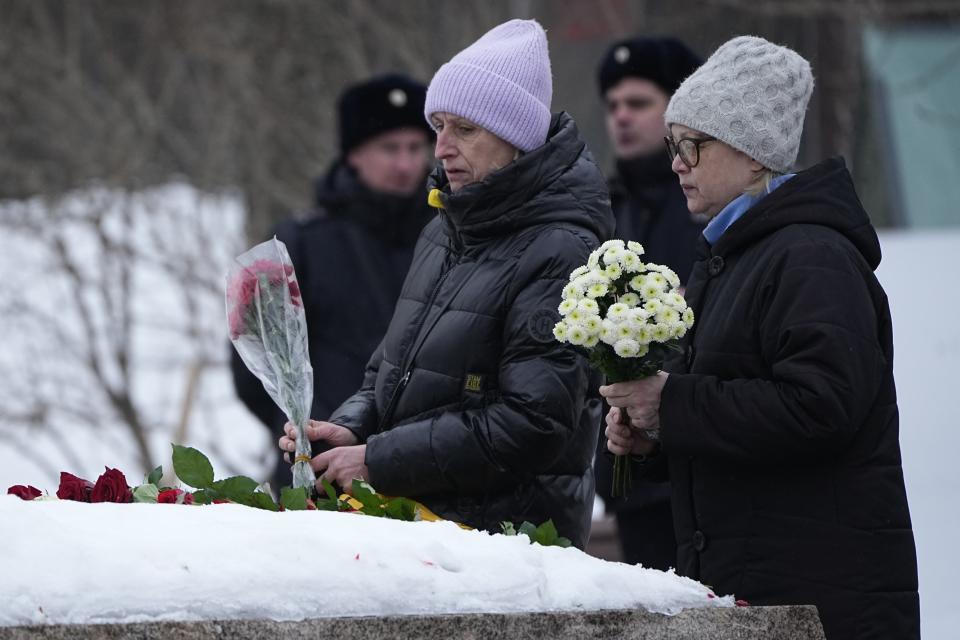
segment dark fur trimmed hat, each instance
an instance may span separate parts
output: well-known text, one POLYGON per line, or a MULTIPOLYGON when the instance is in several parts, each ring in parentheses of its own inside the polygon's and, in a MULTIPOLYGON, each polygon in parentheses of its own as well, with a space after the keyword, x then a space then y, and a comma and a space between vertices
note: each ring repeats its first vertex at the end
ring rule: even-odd
POLYGON ((669 96, 673 94, 685 78, 692 74, 704 61, 675 37, 636 37, 615 42, 608 50, 601 62, 598 72, 598 82, 601 95, 626 77, 635 77, 652 81, 660 87, 669 96))
POLYGON ((423 130, 432 138, 434 132, 424 120, 423 112, 427 87, 404 75, 398 74, 385 74, 348 87, 339 97, 338 106, 340 150, 343 155, 376 135, 398 128, 411 127, 423 130))

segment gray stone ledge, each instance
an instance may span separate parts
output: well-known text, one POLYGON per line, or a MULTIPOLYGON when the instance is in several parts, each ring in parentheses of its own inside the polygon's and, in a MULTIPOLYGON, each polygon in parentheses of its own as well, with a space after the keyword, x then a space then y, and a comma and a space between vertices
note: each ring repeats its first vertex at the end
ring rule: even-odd
POLYGON ((361 640, 392 638, 431 640, 475 640, 488 639, 587 640, 591 639, 656 640, 825 640, 815 606, 763 607, 693 609, 671 616, 635 610, 577 612, 326 618, 289 622, 281 622, 258 619, 191 622, 161 622, 130 624, 75 625, 43 625, 0 628, 0 640, 59 640, 79 638, 85 640, 220 640, 227 638, 242 640, 284 640, 298 638, 361 640))

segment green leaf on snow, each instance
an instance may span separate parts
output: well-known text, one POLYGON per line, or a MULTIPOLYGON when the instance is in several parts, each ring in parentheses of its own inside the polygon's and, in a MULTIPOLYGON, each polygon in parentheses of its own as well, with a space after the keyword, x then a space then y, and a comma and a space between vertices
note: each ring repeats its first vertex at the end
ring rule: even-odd
POLYGON ((152 483, 148 483, 134 488, 133 493, 133 501, 139 503, 156 503, 158 498, 159 490, 156 485, 152 483))
POLYGON ((285 510, 307 510, 307 489, 303 487, 298 488, 284 487, 281 490, 281 498, 280 503, 285 510))
POLYGON ((257 482, 250 478, 243 476, 234 476, 226 479, 213 482, 210 488, 216 491, 221 497, 232 500, 238 501, 254 492, 258 486, 257 482))
POLYGON ((207 457, 196 449, 173 444, 173 462, 175 474, 181 481, 190 486, 199 489, 211 488, 214 478, 213 468, 207 457))
POLYGON ((158 466, 151 471, 148 475, 146 479, 146 484, 158 485, 162 477, 163 473, 162 466, 158 466))

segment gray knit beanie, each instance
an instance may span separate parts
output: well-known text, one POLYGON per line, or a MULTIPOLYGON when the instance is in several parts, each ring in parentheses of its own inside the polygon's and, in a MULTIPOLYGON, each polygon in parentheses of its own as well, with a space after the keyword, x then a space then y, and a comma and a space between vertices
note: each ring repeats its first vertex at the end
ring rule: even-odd
POLYGON ((790 170, 797 157, 805 112, 814 84, 809 62, 794 51, 753 36, 740 36, 730 40, 718 48, 705 63, 684 81, 674 94, 665 113, 666 124, 680 124, 712 136, 743 152, 769 169, 783 173, 790 170))

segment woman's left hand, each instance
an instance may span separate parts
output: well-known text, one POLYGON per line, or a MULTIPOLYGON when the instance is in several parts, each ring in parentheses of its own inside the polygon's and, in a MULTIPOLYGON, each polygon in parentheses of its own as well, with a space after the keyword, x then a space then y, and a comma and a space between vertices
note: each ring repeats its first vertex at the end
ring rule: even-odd
POLYGON ((653 376, 633 381, 612 384, 600 387, 600 392, 610 406, 626 410, 629 421, 631 427, 638 430, 657 430, 661 429, 659 413, 662 389, 665 385, 669 374, 662 371, 653 376))
POLYGON ((368 468, 365 464, 365 455, 366 445, 360 445, 335 447, 314 457, 311 461, 311 466, 317 474, 317 480, 316 484, 318 492, 323 496, 323 488, 320 481, 323 477, 328 481, 340 487, 343 491, 350 493, 353 479, 369 480, 368 468))

